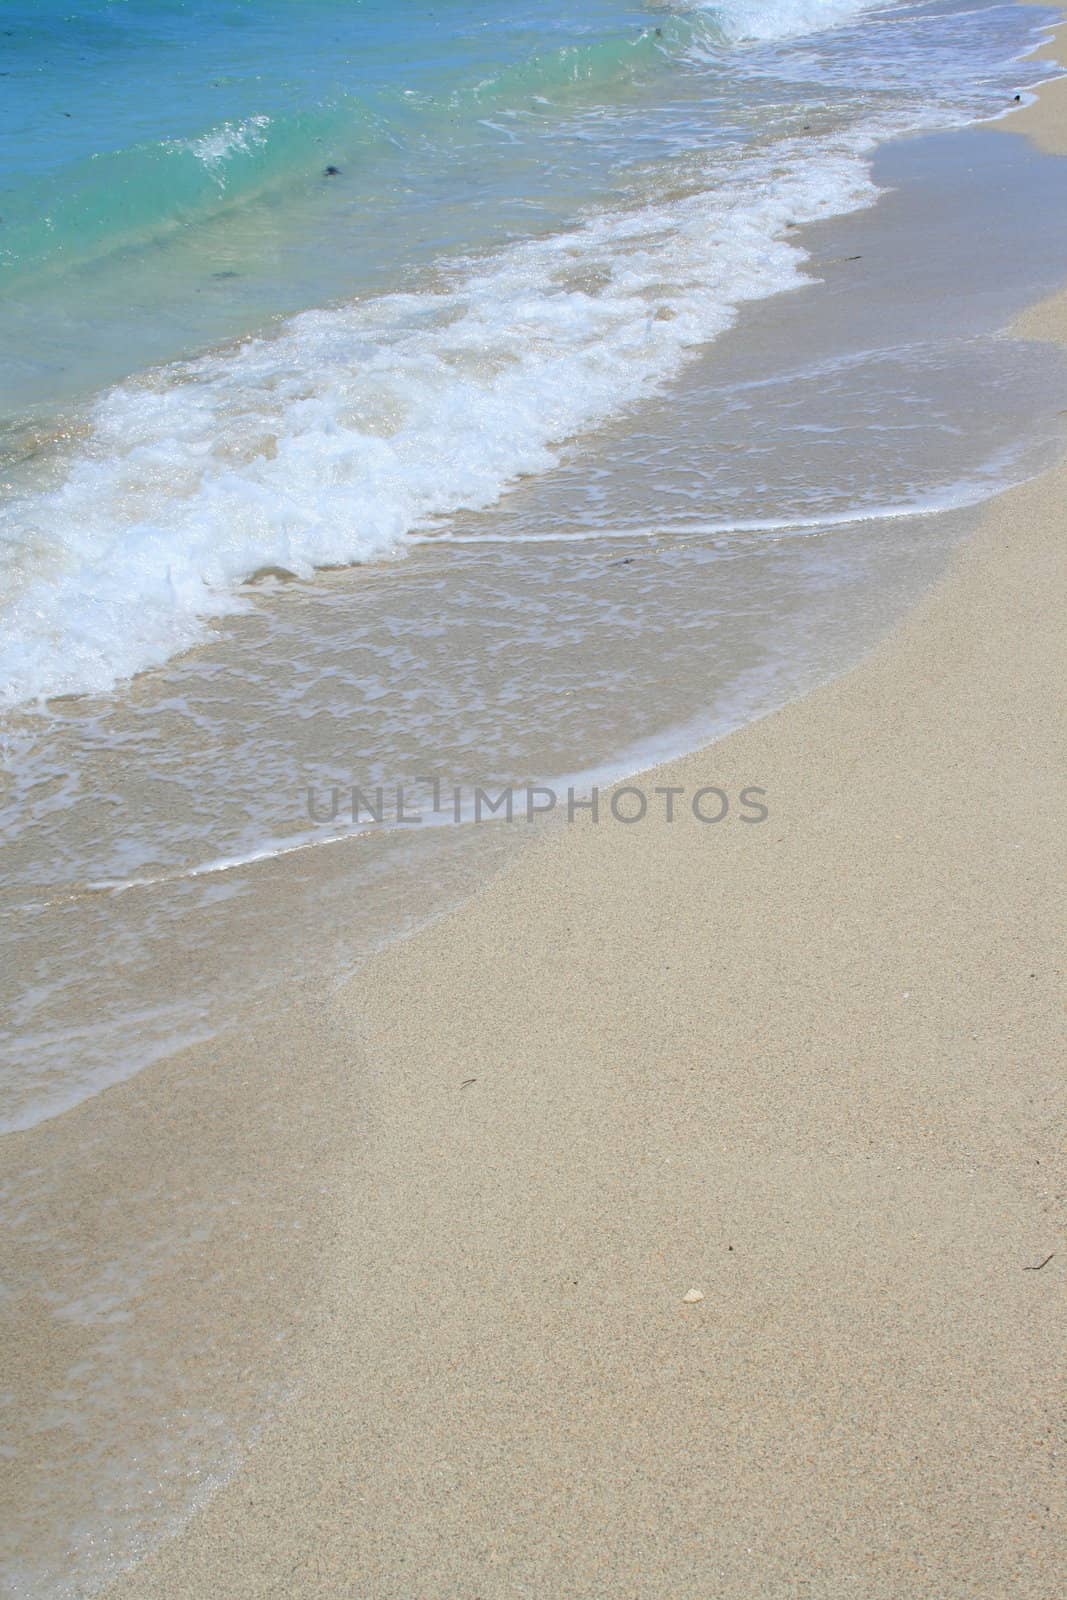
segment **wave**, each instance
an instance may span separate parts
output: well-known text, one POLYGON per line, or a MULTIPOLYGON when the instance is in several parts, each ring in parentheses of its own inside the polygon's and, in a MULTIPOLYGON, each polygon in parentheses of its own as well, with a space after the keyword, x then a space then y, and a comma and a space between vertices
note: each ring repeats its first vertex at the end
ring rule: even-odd
POLYGON ((815 146, 786 140, 708 179, 715 186, 671 201, 593 216, 570 232, 509 246, 491 257, 453 264, 424 292, 397 293, 294 317, 279 333, 117 386, 95 403, 84 437, 52 487, 8 501, 0 514, 0 601, 6 623, 0 654, 0 698, 10 704, 74 692, 101 691, 205 637, 205 620, 244 608, 240 584, 267 567, 298 574, 403 552, 408 536, 459 510, 489 507, 517 478, 551 468, 563 443, 651 393, 674 376, 691 352, 729 327, 740 304, 802 284, 805 253, 788 238, 787 226, 870 204, 876 194, 853 136, 815 146))
POLYGON ((43 268, 62 269, 171 232, 267 193, 321 182, 325 165, 372 169, 389 153, 478 137, 486 116, 527 113, 564 115, 583 104, 606 102, 626 87, 667 70, 690 36, 683 26, 666 22, 662 28, 548 51, 473 82, 432 94, 394 88, 371 97, 349 93, 300 111, 262 112, 222 122, 189 136, 167 138, 100 153, 3 191, 0 278, 10 286, 43 268))
MULTIPOLYGON (((549 532, 523 536, 523 544, 587 544, 592 538, 600 542, 664 543, 673 539, 734 540, 756 536, 802 536, 874 522, 894 522, 926 518, 979 505, 1011 481, 1009 455, 997 455, 987 462, 984 475, 962 480, 940 491, 899 503, 863 502, 840 512, 825 512, 817 515, 725 520, 667 521, 648 526, 610 528, 599 534, 585 529, 549 532)), ((516 542, 513 534, 457 534, 445 532, 413 537, 413 542, 432 544, 443 543, 482 547, 516 542)))
POLYGON ((360 136, 369 147, 377 135, 372 118, 351 105, 342 112, 333 107, 285 117, 257 114, 223 123, 192 136, 138 144, 122 150, 103 152, 3 192, 3 229, 0 238, 0 278, 9 288, 43 269, 60 270, 176 230, 287 181, 322 173, 321 150, 344 136, 349 150, 360 136))
POLYGON ((856 0, 727 0, 715 6, 665 9, 656 25, 539 52, 480 79, 438 91, 383 90, 373 97, 342 93, 324 103, 294 111, 260 110, 189 134, 102 152, 3 190, 0 278, 8 287, 43 269, 62 269, 167 234, 269 192, 321 182, 325 163, 372 167, 388 152, 477 136, 487 117, 562 116, 586 106, 605 105, 677 66, 697 40, 719 47, 746 40, 770 40, 836 25, 861 9, 856 0))
POLYGON ((698 8, 713 15, 726 39, 730 41, 768 41, 811 34, 852 22, 861 13, 871 9, 870 0, 716 0, 698 8))

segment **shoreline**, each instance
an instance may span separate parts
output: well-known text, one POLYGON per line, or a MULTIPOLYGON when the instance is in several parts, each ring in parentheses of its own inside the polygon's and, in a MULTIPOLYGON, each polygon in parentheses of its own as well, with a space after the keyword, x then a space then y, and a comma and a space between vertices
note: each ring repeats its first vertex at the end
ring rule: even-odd
MULTIPOLYGON (((1035 1438, 1043 1437, 1040 1316, 1063 1277, 1059 1254, 1013 1298, 1014 1249, 1049 1232, 1045 1120, 1056 1085, 1043 1007, 1053 981, 1041 949, 1020 997, 1006 973, 1012 952, 1033 949, 1025 914, 1055 880, 1054 768, 1035 785, 1049 724, 1056 518, 1067 464, 996 497, 936 588, 858 667, 705 747, 632 776, 641 786, 766 786, 770 816, 762 826, 587 827, 550 827, 461 907, 383 951, 328 1005, 310 982, 285 1022, 240 1028, 149 1070, 144 1093, 102 1093, 53 1138, 85 1167, 73 1189, 41 1210, 37 1229, 86 1254, 88 1321, 110 1315, 91 1257, 121 1196, 148 1197, 123 1243, 134 1271, 152 1256, 162 1217, 179 1245, 189 1405, 210 1390, 237 1421, 283 1407, 242 1461, 237 1438, 230 1481, 179 1532, 104 1591, 121 1596, 411 1594, 842 1594, 970 1594, 1035 1514, 1045 1544, 1051 1495, 1011 1501, 1029 1466, 1015 1435, 993 1486, 953 1475, 956 1454, 991 1453, 963 1375, 977 1376, 988 1413, 1011 1435, 1016 1424, 981 1368, 985 1351, 1035 1438), (914 1354, 952 1449, 931 1450, 915 1480, 958 1530, 925 1565, 916 1544, 931 1534, 900 1443, 930 1440, 926 1393, 897 1353, 914 1354), (214 1283, 288 1329, 285 1345, 219 1351, 214 1283), (1008 1056, 1016 1040, 1034 1074, 1026 1110, 1008 1056), (889 1463, 867 1461, 864 1423, 871 1420, 889 1463), (885 1549, 862 1545, 863 1518, 893 1535, 885 1549), (221 1183, 215 1215, 203 1218, 191 1198, 221 1183), (1010 814, 990 818, 980 803, 986 786, 1010 814), (1018 640, 1020 684, 1001 681, 1018 640), (211 1111, 194 1102, 210 1077, 211 1111)), ((24 1380, 55 1389, 83 1353, 77 1332, 38 1350, 28 1307, 24 1380)), ((997 122, 1052 152, 1067 151, 1067 105, 1042 102, 997 122)), ((165 1348, 175 1300, 152 1293, 149 1271, 132 1351, 165 1348)), ((1067 344, 1067 292, 1027 310, 1012 331, 1067 344)), ((996 1574, 1021 1594, 1050 1595, 1020 1558, 996 1574)))
MULTIPOLYGON (((374 1127, 353 1164, 335 1152, 339 1209, 304 1392, 191 1525, 108 1591, 120 1597, 246 1596, 787 1595, 895 1600, 1002 1593, 1048 1600, 1062 1578, 1054 1527, 1064 1508, 1054 1433, 1055 1326, 1063 1305, 1062 1094, 1053 1014, 1063 858, 1055 757, 1064 644, 1058 608, 1067 463, 995 499, 937 587, 859 667, 709 747, 641 776, 664 785, 767 788, 768 822, 713 835, 689 817, 644 831, 586 826, 550 830, 456 913, 379 955, 344 991, 323 1024, 353 1051, 374 1127)), ((1067 150, 1067 104, 1043 89, 1027 117, 1048 149, 1067 150)), ((1067 291, 1023 316, 1022 333, 1067 343, 1067 291)))
MULTIPOLYGON (((373 949, 431 919, 492 873, 492 851, 519 845, 389 827, 318 850, 288 848, 309 833, 300 770, 327 762, 327 776, 359 783, 379 760, 385 772, 464 773, 463 747, 481 749, 488 782, 533 775, 539 783, 602 782, 687 753, 805 692, 861 659, 942 572, 950 548, 975 523, 975 503, 1054 461, 1062 430, 1048 401, 1062 389, 1063 351, 1003 336, 1010 319, 1057 287, 1067 240, 1067 167, 1029 146, 975 126, 892 140, 871 154, 878 203, 799 231, 811 268, 805 287, 755 303, 680 378, 672 397, 643 409, 638 458, 622 425, 598 436, 594 459, 605 527, 641 532, 637 545, 602 537, 522 550, 501 538, 476 548, 490 524, 468 523, 457 545, 414 551, 412 561, 333 574, 265 601, 265 615, 221 628, 218 643, 96 711, 75 703, 25 763, 69 767, 90 803, 49 820, 34 799, 5 856, 12 878, 3 900, 21 948, 1 987, 14 1014, 27 973, 41 969, 60 980, 0 1042, 0 1073, 11 1085, 4 1126, 24 1128, 173 1054, 180 1043, 262 1023, 259 1002, 354 968, 373 949), (367 622, 366 659, 390 660, 391 640, 408 639, 413 653, 393 689, 400 719, 360 711, 358 670, 343 670, 348 713, 291 720, 284 707, 327 700, 348 611, 367 622), (448 705, 448 664, 420 640, 422 606, 440 583, 451 638, 470 639, 477 594, 508 593, 509 605, 478 639, 464 709, 448 705), (160 776, 144 737, 177 689, 194 699, 215 681, 233 690, 202 758, 181 714, 168 741, 167 766, 178 782, 153 824, 160 776), (510 633, 517 673, 532 671, 564 691, 557 705, 510 694, 494 663, 510 633), (418 740, 403 707, 408 688, 444 669, 442 716, 418 740), (275 636, 288 614, 296 636, 273 664, 266 704, 250 694, 257 639, 275 636), (574 597, 573 629, 538 651, 536 616, 556 605, 561 581, 574 597), (85 711, 97 746, 133 741, 129 766, 87 771, 85 711), (662 496, 669 511, 679 490, 717 514, 691 530, 653 514, 662 496), (280 754, 278 771, 240 733, 250 715, 280 754), (68 902, 20 904, 37 877, 74 896, 68 902), (144 957, 122 965, 102 953, 117 937, 144 957), (741 531, 757 512, 784 511, 767 534, 741 531), (202 867, 234 856, 255 863, 215 878, 202 867), (71 1061, 65 1040, 92 1013, 98 1014, 71 1061), (699 481, 688 486, 669 461, 690 456, 699 481), (340 950, 323 953, 324 926, 346 929, 340 950), (803 514, 813 492, 823 515, 813 536, 803 514), (331 770, 347 749, 360 754, 352 773, 331 770), (188 950, 176 988, 169 949, 188 950), (743 439, 753 428, 763 443, 748 462, 743 439), (625 632, 611 623, 620 601, 631 617, 625 632), (233 802, 254 783, 251 812, 233 802), (865 414, 881 418, 875 430, 855 429, 865 414), (507 627, 527 607, 532 627, 507 627), (233 952, 221 975, 216 951, 233 952)), ((582 459, 515 492, 526 534, 581 503, 588 487, 582 459)))

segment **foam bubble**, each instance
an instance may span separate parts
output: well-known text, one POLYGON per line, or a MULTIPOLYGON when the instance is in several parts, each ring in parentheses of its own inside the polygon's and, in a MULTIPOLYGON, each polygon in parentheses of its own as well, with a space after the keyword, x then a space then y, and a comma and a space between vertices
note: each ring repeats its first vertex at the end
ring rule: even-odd
POLYGON ((725 36, 732 40, 757 40, 762 41, 806 35, 842 25, 851 21, 868 8, 866 0, 717 0, 698 9, 713 12, 725 36))
POLYGON ((271 118, 265 115, 254 115, 239 123, 226 123, 196 138, 171 143, 168 148, 187 150, 216 174, 228 158, 237 153, 244 153, 265 144, 271 118))
POLYGON ((593 216, 573 230, 450 267, 434 287, 301 314, 267 337, 118 386, 96 402, 86 436, 53 485, 11 501, 3 508, 0 537, 10 556, 0 587, 5 642, 0 649, 0 694, 9 704, 71 692, 101 691, 203 638, 207 620, 242 608, 241 582, 268 566, 307 576, 314 568, 400 554, 409 535, 460 509, 490 506, 516 478, 552 467, 562 442, 598 424, 669 380, 691 352, 729 327, 739 304, 799 285, 805 253, 787 237, 786 225, 869 204, 876 193, 852 139, 817 148, 785 141, 723 173, 714 187, 667 202, 593 216))

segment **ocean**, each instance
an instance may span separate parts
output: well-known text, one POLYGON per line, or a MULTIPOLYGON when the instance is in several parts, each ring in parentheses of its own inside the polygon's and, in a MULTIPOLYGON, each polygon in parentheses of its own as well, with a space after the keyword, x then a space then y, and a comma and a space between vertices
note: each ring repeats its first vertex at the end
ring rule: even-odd
MULTIPOLYGON (((1022 268, 1012 254, 1042 157, 986 128, 1048 70, 1025 56, 1057 13, 1008 3, 733 0, 701 6, 463 0, 2 0, 0 11, 0 751, 0 1130, 26 1137, 173 1053, 348 977, 371 952, 461 900, 532 830, 427 806, 429 792, 531 785, 578 792, 710 741, 857 661, 935 579, 983 500, 1043 466, 1060 446, 1061 355, 1005 336, 1013 311, 1059 278, 1067 206, 1041 220, 1022 268), (424 827, 352 817, 329 796, 420 790, 424 827)), ((221 1464, 170 1428, 166 1521, 149 1447, 98 1495, 83 1472, 53 1553, 9 1557, 12 1594, 88 1594, 198 1496, 221 1464)), ((115 1402, 102 1376, 62 1409, 73 1434, 107 1433, 115 1402)), ((37 1168, 14 1195, 15 1216, 32 1217, 45 1178, 37 1168)), ((110 1300, 104 1371, 123 1336, 110 1300)), ((93 1325, 92 1296, 56 1313, 93 1325)), ((149 1374, 137 1403, 166 1412, 149 1374)))
POLYGON ((242 585, 267 568, 306 578, 317 569, 394 557, 456 513, 493 507, 518 480, 550 470, 566 441, 587 435, 661 389, 730 324, 741 304, 795 287, 804 271, 789 228, 873 202, 866 158, 877 142, 907 129, 944 126, 1007 103, 1037 18, 1010 5, 865 7, 847 0, 741 0, 705 9, 489 4, 383 6, 351 0, 58 4, 3 7, 7 168, 0 200, 5 472, 0 698, 7 706, 57 695, 108 692, 209 637, 211 619, 243 609, 242 585))

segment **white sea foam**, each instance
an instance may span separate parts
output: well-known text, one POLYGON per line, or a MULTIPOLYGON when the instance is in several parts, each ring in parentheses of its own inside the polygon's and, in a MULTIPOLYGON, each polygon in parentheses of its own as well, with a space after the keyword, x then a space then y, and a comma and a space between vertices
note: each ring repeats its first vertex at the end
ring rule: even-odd
POLYGON ((868 0, 709 0, 698 9, 712 11, 727 38, 738 41, 749 39, 762 41, 807 35, 850 22, 860 13, 870 9, 868 0))
POLYGON ((198 137, 183 141, 172 141, 169 148, 189 151, 214 173, 218 172, 228 158, 236 153, 245 153, 264 144, 271 119, 263 114, 252 116, 239 123, 227 122, 198 137))
POLYGON ((801 284, 804 252, 788 238, 787 225, 864 206, 876 196, 854 136, 818 148, 786 142, 723 173, 701 193, 633 210, 596 215, 574 230, 451 267, 434 288, 299 315, 278 333, 114 388, 96 403, 86 437, 53 486, 8 502, 0 518, 1 698, 10 704, 68 692, 101 691, 203 638, 206 619, 241 609, 240 583, 264 567, 299 573, 398 553, 410 534, 461 508, 486 508, 517 478, 552 467, 561 442, 599 423, 670 379, 693 350, 728 328, 739 304, 801 284))
MULTIPOLYGON (((770 535, 802 535, 834 529, 853 527, 863 523, 912 520, 976 506, 989 498, 993 490, 1011 481, 1009 460, 1000 455, 988 464, 988 476, 970 481, 962 481, 943 490, 900 504, 871 503, 842 512, 827 512, 820 515, 716 521, 679 521, 644 527, 606 529, 595 536, 598 540, 650 542, 675 538, 707 538, 722 539, 770 535)), ((514 542, 508 534, 452 534, 448 532, 414 537, 418 542, 484 546, 514 542)), ((523 537, 526 544, 587 543, 593 536, 587 528, 539 533, 523 537)))

